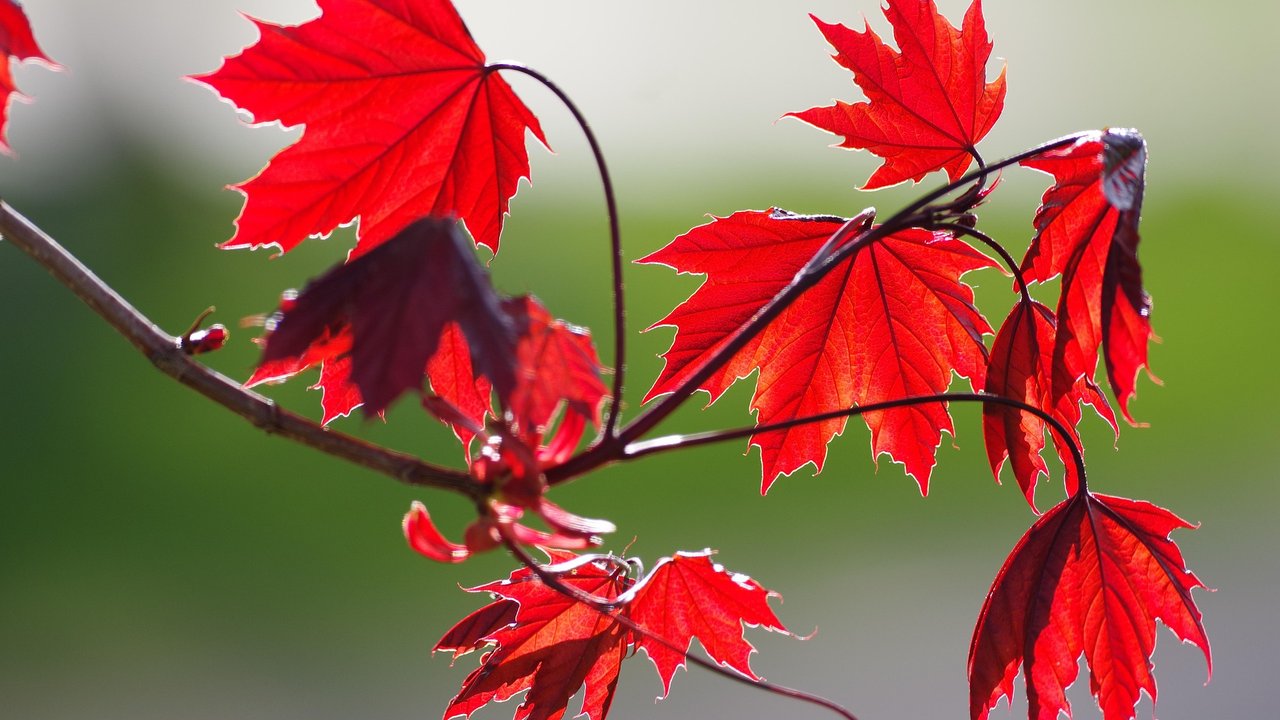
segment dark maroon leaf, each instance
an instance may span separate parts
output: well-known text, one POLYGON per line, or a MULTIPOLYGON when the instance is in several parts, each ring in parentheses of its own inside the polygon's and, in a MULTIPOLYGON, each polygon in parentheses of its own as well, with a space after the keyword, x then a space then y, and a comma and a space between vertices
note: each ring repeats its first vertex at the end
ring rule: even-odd
POLYGON ((428 217, 408 227, 393 239, 332 270, 308 285, 268 339, 261 364, 303 355, 314 340, 330 328, 346 321, 352 328, 351 379, 360 390, 366 415, 382 411, 405 390, 421 387, 427 362, 435 353, 447 324, 456 321, 466 338, 475 372, 488 378, 505 398, 514 386, 516 333, 471 245, 461 236, 454 221, 428 217))

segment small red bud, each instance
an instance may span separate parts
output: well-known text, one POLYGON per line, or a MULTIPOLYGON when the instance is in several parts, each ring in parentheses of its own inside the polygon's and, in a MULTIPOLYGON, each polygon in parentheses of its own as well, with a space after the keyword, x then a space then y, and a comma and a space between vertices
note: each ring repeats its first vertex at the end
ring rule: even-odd
POLYGON ((196 355, 219 350, 225 345, 229 337, 229 333, 226 327, 221 324, 216 324, 207 328, 194 331, 182 338, 181 343, 183 350, 190 355, 196 355))

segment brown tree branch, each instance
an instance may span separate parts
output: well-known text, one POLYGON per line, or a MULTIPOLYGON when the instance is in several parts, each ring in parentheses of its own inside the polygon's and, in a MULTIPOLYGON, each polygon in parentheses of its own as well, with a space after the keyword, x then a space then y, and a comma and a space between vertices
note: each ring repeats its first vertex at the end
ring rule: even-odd
POLYGON ((390 450, 342 433, 327 430, 318 423, 282 409, 272 400, 244 388, 237 382, 203 365, 182 349, 181 338, 169 335, 131 305, 52 238, 6 203, 0 200, 0 235, 34 259, 142 353, 157 369, 245 419, 260 429, 386 475, 408 485, 434 487, 460 493, 476 501, 484 492, 466 473, 424 462, 411 455, 390 450))

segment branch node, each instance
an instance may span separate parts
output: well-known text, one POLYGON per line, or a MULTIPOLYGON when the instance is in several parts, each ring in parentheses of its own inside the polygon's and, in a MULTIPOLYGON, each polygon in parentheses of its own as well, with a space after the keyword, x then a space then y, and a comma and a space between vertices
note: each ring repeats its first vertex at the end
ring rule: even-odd
POLYGON ((280 432, 282 428, 280 409, 274 400, 267 398, 263 398, 262 411, 252 415, 252 421, 253 425, 268 434, 276 434, 280 432))

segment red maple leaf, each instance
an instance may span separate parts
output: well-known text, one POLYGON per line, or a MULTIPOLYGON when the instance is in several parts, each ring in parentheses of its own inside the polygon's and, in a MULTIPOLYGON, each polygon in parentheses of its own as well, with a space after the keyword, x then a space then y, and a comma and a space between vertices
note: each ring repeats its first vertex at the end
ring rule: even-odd
POLYGON ((334 269, 310 283, 267 338, 261 366, 283 361, 288 367, 316 353, 316 342, 325 342, 331 358, 335 339, 350 326, 350 380, 358 389, 367 414, 382 412, 403 390, 421 387, 428 362, 436 352, 447 327, 455 322, 465 336, 477 374, 484 374, 505 397, 515 384, 516 331, 469 244, 461 238, 453 221, 427 218, 402 231, 396 238, 334 269))
POLYGON ((463 417, 461 421, 446 421, 460 441, 468 458, 471 440, 483 426, 485 419, 492 411, 492 384, 484 375, 476 376, 465 334, 455 322, 446 326, 437 351, 429 361, 426 370, 432 392, 445 401, 463 417))
POLYGON ((454 659, 483 648, 491 642, 486 638, 516 622, 519 603, 511 600, 500 599, 475 611, 454 625, 434 646, 433 651, 446 651, 454 653, 454 659))
POLYGON ((934 170, 944 169, 953 182, 963 175, 976 152, 976 144, 988 133, 1003 108, 1006 87, 1004 70, 993 83, 984 81, 992 46, 986 32, 980 0, 974 0, 959 31, 938 13, 933 0, 903 0, 885 5, 884 12, 892 26, 900 53, 887 46, 867 25, 863 33, 812 18, 837 53, 833 58, 849 71, 870 102, 842 103, 789 114, 822 129, 845 138, 840 147, 868 150, 886 160, 870 177, 863 189, 876 189, 909 180, 918 181, 934 170))
POLYGON ((60 68, 48 58, 37 44, 25 13, 22 6, 12 0, 0 0, 0 65, 0 152, 11 152, 7 140, 8 108, 11 100, 18 91, 12 76, 10 59, 19 61, 32 60, 42 61, 51 69, 56 70, 60 68))
POLYGON ((283 27, 254 19, 262 39, 213 73, 197 78, 252 116, 255 121, 306 127, 300 140, 276 155, 260 174, 236 187, 247 196, 234 236, 224 248, 276 246, 286 252, 311 235, 322 235, 360 216, 358 253, 386 240, 423 215, 460 217, 477 242, 496 252, 503 220, 519 182, 530 173, 524 138, 526 129, 546 145, 539 123, 496 72, 486 67, 485 59, 449 0, 319 0, 321 17, 297 27, 283 27))
POLYGON ((517 350, 518 377, 514 390, 506 406, 512 413, 522 433, 542 434, 563 404, 566 413, 572 413, 590 419, 599 426, 601 402, 609 393, 600 378, 601 366, 588 331, 556 319, 534 298, 526 296, 506 301, 505 306, 520 334, 517 350))
MULTIPOLYGON (((1078 483, 1077 471, 1069 449, 1071 445, 1082 446, 1075 428, 1081 417, 1080 402, 1090 404, 1115 428, 1115 417, 1104 395, 1091 378, 1077 376, 1071 384, 1071 391, 1055 399, 1052 390, 1055 376, 1068 371, 1052 362, 1057 324, 1052 312, 1037 301, 1024 299, 1015 305, 998 332, 993 345, 984 388, 986 392, 1020 401, 1049 412, 1071 432, 1069 439, 1050 432, 1058 454, 1065 467, 1067 494, 1075 494, 1078 483)), ((1002 465, 1008 459, 1015 478, 1031 506, 1035 509, 1035 488, 1039 475, 1050 475, 1041 454, 1045 444, 1046 423, 1034 414, 1000 404, 986 403, 983 409, 983 425, 988 460, 997 479, 1002 465)))
POLYGON ((1131 720, 1141 692, 1156 700, 1156 687, 1150 659, 1155 645, 1155 621, 1160 620, 1183 641, 1198 645, 1211 668, 1209 643, 1190 590, 1204 585, 1186 569, 1180 550, 1168 537, 1174 529, 1192 527, 1168 511, 1148 503, 1081 492, 1046 512, 1018 543, 997 576, 978 619, 969 657, 971 718, 984 720, 1001 698, 1012 698, 1013 682, 1021 665, 1025 675, 1031 719, 1052 720, 1071 710, 1064 691, 1076 680, 1078 658, 1083 654, 1090 669, 1091 688, 1107 720, 1131 720))
MULTIPOLYGON (((1137 373, 1147 365, 1147 343, 1154 337, 1149 320, 1151 301, 1142 286, 1141 269, 1137 258, 1138 228, 1145 183, 1146 147, 1144 139, 1134 130, 1114 129, 1085 135, 1066 148, 1049 151, 1021 163, 1054 176, 1055 184, 1046 192, 1035 217, 1036 234, 1021 265, 1029 281, 1044 282, 1061 274, 1062 286, 1057 313, 1059 325, 1053 360, 1078 373, 1093 377, 1100 347, 1104 352, 1108 378, 1124 416, 1133 423, 1127 404, 1134 395, 1137 373)), ((1055 381, 1054 394, 1059 396, 1069 392, 1075 376, 1068 376, 1061 382, 1055 381)))
MULTIPOLYGON (((746 576, 728 571, 711 560, 712 550, 661 559, 647 577, 637 582, 627 574, 631 562, 548 550, 555 564, 548 569, 569 587, 616 605, 610 611, 578 601, 544 584, 526 567, 513 572, 507 580, 469 589, 473 592, 491 592, 497 600, 469 615, 448 631, 433 649, 452 652, 455 657, 492 646, 444 713, 446 718, 469 715, 490 702, 502 702, 523 691, 529 691, 514 718, 560 719, 568 702, 582 685, 586 685, 582 714, 594 720, 605 720, 616 689, 619 669, 629 647, 644 648, 654 662, 667 695, 674 671, 684 664, 692 639, 697 638, 712 659, 757 680, 747 661, 754 648, 742 638, 744 624, 787 633, 767 604, 773 593, 746 576)), ((429 551, 448 551, 449 544, 441 539, 429 551)))
MULTIPOLYGON (((802 295, 702 386, 714 402, 732 383, 758 369, 760 373, 751 405, 761 425, 898 398, 944 393, 954 372, 980 382, 986 372, 986 351, 981 337, 992 330, 973 305, 972 290, 958 279, 967 272, 995 264, 956 237, 909 228, 864 246, 802 295)), ((683 273, 706 274, 707 280, 692 296, 653 327, 668 325, 678 328, 664 370, 644 400, 672 391, 759 309, 785 287, 844 221, 838 218, 804 217, 778 211, 743 211, 696 228, 639 262, 665 264, 683 273)), ((945 405, 938 403, 864 414, 872 433, 873 458, 885 452, 907 469, 925 493, 942 431, 955 432, 945 405)), ((844 417, 754 435, 750 441, 762 450, 763 492, 778 478, 812 461, 820 471, 829 441, 845 427, 844 417)))
POLYGON ((787 632, 767 603, 773 594, 745 575, 730 572, 711 560, 712 551, 697 553, 677 553, 674 557, 661 559, 639 589, 627 609, 629 619, 666 643, 649 636, 638 637, 636 647, 644 649, 653 662, 663 683, 664 697, 669 693, 674 672, 684 665, 691 642, 696 637, 712 659, 753 679, 760 679, 749 667, 749 657, 755 648, 743 638, 743 623, 777 632, 787 632), (679 653, 667 645, 683 649, 679 653))
MULTIPOLYGON (((450 703, 443 717, 468 716, 490 702, 504 702, 520 692, 528 691, 515 713, 516 720, 557 720, 563 716, 570 698, 585 684, 582 714, 594 720, 605 720, 616 688, 619 671, 631 634, 618 620, 539 582, 528 569, 520 569, 504 581, 469 589, 473 592, 492 592, 501 598, 495 603, 518 602, 515 623, 494 628, 506 608, 487 607, 463 620, 467 627, 476 627, 475 631, 454 627, 434 649, 461 653, 488 643, 497 645, 483 660, 481 666, 467 677, 458 695, 450 703), (492 629, 487 635, 477 636, 483 629, 492 629)), ((563 584, 604 600, 614 599, 633 582, 623 573, 602 562, 586 562, 561 575, 563 584)), ((566 559, 563 553, 552 558, 566 559)))
MULTIPOLYGON (((509 397, 500 397, 502 409, 508 411, 516 433, 528 448, 538 447, 559 412, 562 419, 554 438, 571 450, 576 447, 588 420, 599 425, 602 400, 608 396, 608 390, 600 380, 601 366, 588 331, 555 318, 532 296, 505 299, 502 306, 518 336, 515 352, 515 382, 509 397)), ((469 347, 459 331, 446 346, 445 340, 427 368, 433 391, 449 404, 443 408, 437 403, 430 403, 427 408, 452 426, 465 446, 482 427, 485 417, 492 413, 491 386, 485 377, 473 377, 469 347), (460 422, 448 416, 462 415, 460 422)))

